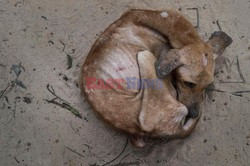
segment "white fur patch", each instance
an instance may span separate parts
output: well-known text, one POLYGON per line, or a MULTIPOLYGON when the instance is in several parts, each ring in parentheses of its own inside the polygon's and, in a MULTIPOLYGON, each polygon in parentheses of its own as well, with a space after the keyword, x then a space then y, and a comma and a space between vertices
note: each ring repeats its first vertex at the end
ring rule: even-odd
POLYGON ((213 54, 213 58, 214 60, 217 59, 218 55, 217 54, 213 54))
POLYGON ((187 116, 188 114, 188 110, 186 106, 182 106, 180 109, 180 110, 184 116, 187 116))
POLYGON ((191 126, 195 123, 196 120, 192 118, 190 118, 183 127, 183 128, 185 131, 189 130, 191 126))
POLYGON ((141 111, 139 116, 139 120, 142 125, 142 122, 144 126, 145 113, 146 112, 141 111))
POLYGON ((168 17, 168 13, 166 12, 162 12, 160 15, 165 18, 168 17))
POLYGON ((208 64, 206 56, 203 54, 202 53, 202 58, 204 66, 207 66, 207 62, 208 64))
POLYGON ((180 122, 186 117, 188 113, 188 109, 184 106, 183 106, 178 109, 179 113, 177 117, 175 117, 175 121, 176 123, 180 122))

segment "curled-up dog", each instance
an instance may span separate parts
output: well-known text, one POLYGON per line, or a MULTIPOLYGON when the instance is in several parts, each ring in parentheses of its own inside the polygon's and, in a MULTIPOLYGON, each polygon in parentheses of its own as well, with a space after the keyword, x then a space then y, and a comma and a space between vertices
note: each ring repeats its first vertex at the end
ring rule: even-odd
POLYGON ((114 127, 131 135, 131 142, 138 147, 143 147, 145 144, 143 140, 144 137, 184 137, 189 135, 196 125, 201 114, 199 110, 199 106, 203 99, 204 89, 213 81, 214 77, 215 58, 223 52, 225 48, 231 44, 231 38, 221 31, 213 33, 208 42, 203 42, 192 25, 184 16, 177 12, 172 10, 161 11, 143 10, 136 10, 134 9, 127 12, 107 28, 95 42, 86 59, 82 68, 81 83, 81 87, 84 94, 92 109, 96 112, 107 122, 114 127))

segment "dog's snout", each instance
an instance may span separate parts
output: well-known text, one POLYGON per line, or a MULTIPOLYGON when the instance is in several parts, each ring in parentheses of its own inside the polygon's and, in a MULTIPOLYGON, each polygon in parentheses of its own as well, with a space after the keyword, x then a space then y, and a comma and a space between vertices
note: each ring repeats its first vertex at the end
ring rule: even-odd
POLYGON ((197 104, 196 104, 192 105, 192 106, 188 108, 188 117, 193 118, 195 118, 199 116, 199 108, 197 104))

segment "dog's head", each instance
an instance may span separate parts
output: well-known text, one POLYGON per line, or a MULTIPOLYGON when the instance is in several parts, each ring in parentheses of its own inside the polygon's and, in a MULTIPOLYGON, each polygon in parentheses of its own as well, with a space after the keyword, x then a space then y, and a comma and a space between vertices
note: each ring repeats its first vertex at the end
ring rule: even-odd
POLYGON ((159 78, 163 78, 172 72, 174 73, 174 79, 173 83, 176 89, 177 93, 177 99, 188 108, 189 112, 189 117, 193 118, 198 117, 199 113, 199 104, 203 101, 204 97, 204 91, 207 86, 212 83, 214 79, 215 59, 223 53, 224 49, 232 43, 232 39, 228 35, 223 32, 219 31, 213 33, 208 42, 200 42, 194 43, 187 45, 180 49, 172 49, 166 54, 161 55, 156 64, 156 71, 159 78))

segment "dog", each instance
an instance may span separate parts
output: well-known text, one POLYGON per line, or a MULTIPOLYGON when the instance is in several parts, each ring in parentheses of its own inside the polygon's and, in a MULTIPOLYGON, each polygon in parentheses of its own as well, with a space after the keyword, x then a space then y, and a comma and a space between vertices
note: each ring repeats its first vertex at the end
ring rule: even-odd
POLYGON ((94 111, 98 113, 105 121, 115 128, 123 131, 131 135, 131 143, 137 147, 141 147, 145 146, 144 137, 183 137, 188 136, 195 127, 200 117, 199 106, 203 99, 204 90, 214 79, 215 60, 218 55, 222 54, 225 48, 231 44, 232 40, 228 35, 221 31, 213 33, 208 42, 204 42, 200 37, 191 23, 182 15, 178 12, 173 10, 160 11, 131 9, 125 13, 116 21, 109 26, 94 43, 82 67, 81 82, 81 89, 86 99, 94 111), (145 88, 149 79, 156 88, 145 88), (139 86, 131 88, 127 86, 132 83, 133 84, 137 83, 139 86))

